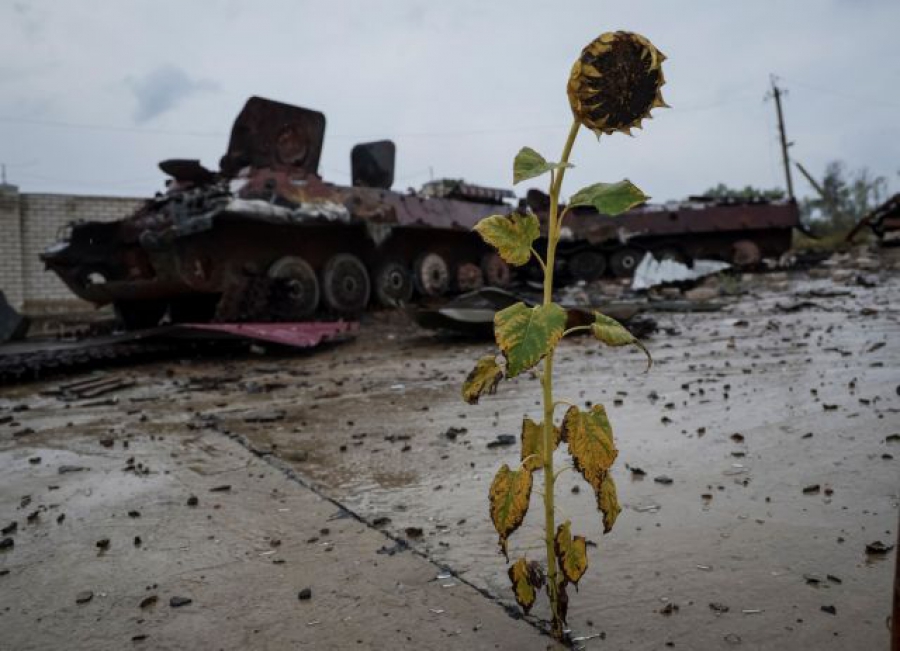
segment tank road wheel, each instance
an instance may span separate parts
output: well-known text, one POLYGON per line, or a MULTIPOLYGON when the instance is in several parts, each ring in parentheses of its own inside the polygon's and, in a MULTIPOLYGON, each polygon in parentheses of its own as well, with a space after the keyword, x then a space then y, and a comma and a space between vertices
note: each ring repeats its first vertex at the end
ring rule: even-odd
POLYGON ((156 300, 134 300, 130 301, 116 301, 113 306, 117 317, 126 330, 135 330, 154 327, 158 325, 165 314, 168 307, 166 301, 156 300))
POLYGON ((569 259, 569 269, 572 276, 577 280, 592 281, 596 280, 603 276, 607 265, 606 259, 602 252, 588 250, 576 253, 569 259))
POLYGON ((433 251, 419 256, 414 264, 413 276, 414 284, 419 293, 425 296, 441 296, 449 289, 450 281, 450 272, 448 263, 443 256, 433 251))
POLYGON ((619 249, 612 253, 609 260, 610 269, 615 277, 628 277, 633 275, 635 270, 643 257, 643 253, 630 247, 619 249))
POLYGON ((412 280, 406 265, 399 261, 390 260, 381 264, 375 274, 375 295, 380 305, 390 308, 399 307, 409 302, 412 296, 413 290, 412 280))
POLYGON ((732 245, 732 262, 736 267, 757 265, 761 260, 761 252, 758 245, 754 242, 749 240, 739 240, 732 245))
POLYGON ((319 284, 315 273, 311 266, 302 258, 295 256, 285 256, 273 263, 268 269, 267 276, 272 279, 284 279, 284 293, 277 291, 273 292, 282 296, 277 309, 280 317, 286 320, 300 321, 313 316, 319 304, 319 284))
POLYGON ((484 278, 481 268, 477 264, 470 262, 463 262, 457 267, 456 274, 456 286, 460 292, 468 292, 480 289, 484 286, 484 278))
POLYGON ((484 275, 485 284, 489 286, 503 288, 509 287, 512 281, 512 271, 509 265, 497 254, 492 252, 484 255, 481 261, 481 268, 484 275))
POLYGON ((335 255, 326 262, 322 272, 322 290, 325 303, 329 309, 340 314, 353 315, 363 312, 368 304, 370 296, 370 280, 366 268, 359 258, 354 255, 345 253, 335 255))

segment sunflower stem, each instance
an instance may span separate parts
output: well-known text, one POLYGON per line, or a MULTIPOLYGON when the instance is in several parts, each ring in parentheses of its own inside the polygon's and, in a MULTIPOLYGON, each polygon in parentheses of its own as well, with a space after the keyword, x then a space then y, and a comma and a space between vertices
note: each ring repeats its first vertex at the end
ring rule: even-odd
MULTIPOLYGON (((552 619, 551 627, 553 636, 558 640, 563 640, 563 624, 559 608, 559 586, 557 576, 557 565, 554 547, 555 531, 554 488, 555 477, 553 468, 554 436, 553 414, 554 408, 552 385, 553 359, 555 350, 551 349, 544 359, 544 370, 542 378, 544 418, 543 425, 543 451, 544 485, 543 498, 545 510, 545 538, 547 558, 548 591, 551 603, 552 619)), ((544 286, 543 305, 552 304, 552 296, 556 249, 559 238, 559 224, 558 213, 560 192, 566 169, 563 165, 551 178, 547 252, 544 268, 544 286)), ((561 164, 568 162, 580 125, 579 120, 573 120, 560 160, 561 164)))

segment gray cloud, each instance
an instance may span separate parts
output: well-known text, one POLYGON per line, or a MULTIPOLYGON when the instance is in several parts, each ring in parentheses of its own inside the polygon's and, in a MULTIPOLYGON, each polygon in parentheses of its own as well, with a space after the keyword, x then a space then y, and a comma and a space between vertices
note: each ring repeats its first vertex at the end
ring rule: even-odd
POLYGON ((125 80, 131 89, 137 102, 134 118, 137 123, 144 123, 176 107, 190 97, 199 93, 217 90, 219 85, 207 79, 193 79, 180 68, 167 64, 156 68, 142 77, 136 78, 131 77, 125 80))
MULTIPOLYGON (((260 0, 252 6, 239 0, 219 2, 216 10, 181 0, 97 0, 74 2, 0 0, 0 162, 39 161, 12 179, 26 191, 152 194, 163 181, 152 178, 158 159, 195 156, 214 168, 225 147, 232 121, 248 96, 259 95, 320 110, 329 118, 321 168, 328 181, 349 181, 349 153, 356 142, 387 137, 398 141, 398 187, 417 186, 434 176, 461 177, 487 185, 510 186, 512 156, 525 144, 553 159, 560 151, 570 115, 564 89, 571 63, 584 43, 607 29, 631 29, 647 35, 667 56, 665 97, 672 110, 660 110, 633 139, 618 135, 597 142, 586 134, 579 136, 565 192, 590 183, 628 177, 657 200, 683 197, 720 183, 776 187, 784 184, 773 103, 763 101, 773 72, 789 91, 784 106, 792 154, 818 177, 832 159, 888 177, 898 192, 900 63, 894 52, 900 4, 897 0, 762 0, 724 3, 718 0, 669 3, 656 0, 569 0, 561 4, 535 0, 455 0, 443 3, 414 0, 374 3, 369 0, 260 0), (27 16, 40 28, 35 35, 24 25, 27 16), (134 184, 115 186, 110 180, 135 179, 134 184), (63 181, 95 179, 91 186, 63 181)), ((793 179, 801 196, 815 192, 803 179, 793 179)))

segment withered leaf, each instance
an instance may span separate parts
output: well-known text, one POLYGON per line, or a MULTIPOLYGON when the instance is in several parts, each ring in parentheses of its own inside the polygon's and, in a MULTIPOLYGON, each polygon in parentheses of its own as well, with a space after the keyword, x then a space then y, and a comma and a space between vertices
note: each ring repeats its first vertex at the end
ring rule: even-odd
POLYGON ((543 586, 544 578, 542 570, 536 562, 529 562, 524 558, 519 558, 508 570, 508 575, 511 581, 516 601, 527 615, 536 600, 537 591, 543 586))
POLYGON ((495 475, 490 488, 490 512, 492 521, 499 535, 499 543, 504 556, 508 559, 507 544, 508 536, 518 529, 523 521, 528 510, 532 485, 532 472, 527 469, 513 471, 505 463, 495 475))
POLYGON ((567 624, 568 596, 566 588, 566 583, 563 579, 558 586, 558 610, 557 614, 560 620, 563 624, 567 624))
POLYGON ((595 320, 591 327, 593 335, 599 340, 607 345, 615 347, 629 345, 634 345, 641 349, 647 357, 648 361, 647 370, 652 366, 652 358, 649 352, 642 342, 638 339, 620 323, 614 319, 598 312, 594 312, 595 320))
POLYGON ((590 484, 598 495, 605 475, 616 459, 617 453, 610 424, 605 409, 602 405, 594 405, 589 412, 583 412, 575 405, 568 409, 563 420, 563 437, 567 442, 576 468, 590 484))
MULTIPOLYGON (((524 467, 532 471, 540 470, 543 466, 544 450, 544 438, 543 423, 537 423, 526 417, 523 420, 521 436, 521 457, 524 467)), ((554 426, 554 450, 558 447, 561 440, 561 431, 559 427, 554 426)))
POLYGON ((602 483, 600 491, 598 495, 598 505, 603 514, 604 533, 610 533, 621 510, 617 497, 617 493, 615 484, 611 476, 607 473, 602 483))
POLYGON ((483 393, 494 394, 499 383, 503 376, 503 371, 497 363, 495 355, 490 355, 480 358, 475 367, 469 374, 462 387, 462 397, 468 404, 476 404, 483 393))
POLYGON ((588 562, 586 550, 586 539, 582 536, 571 536, 571 524, 568 520, 558 527, 554 542, 554 548, 562 572, 566 580, 576 585, 585 572, 588 566, 588 562))
POLYGON ((495 215, 487 217, 478 222, 474 228, 485 241, 496 249, 502 259, 511 265, 520 266, 525 265, 530 259, 532 254, 531 249, 533 243, 540 235, 540 227, 538 218, 532 213, 524 214, 514 213, 510 215, 495 215))
POLYGON ((511 378, 532 367, 551 351, 563 335, 567 316, 565 310, 555 303, 528 308, 524 303, 520 302, 496 313, 494 318, 496 342, 507 360, 507 375, 511 378))

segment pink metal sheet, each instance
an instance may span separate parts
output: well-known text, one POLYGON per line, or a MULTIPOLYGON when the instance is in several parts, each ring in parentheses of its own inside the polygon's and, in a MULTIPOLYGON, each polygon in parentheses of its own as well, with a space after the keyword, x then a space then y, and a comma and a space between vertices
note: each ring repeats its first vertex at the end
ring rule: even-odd
POLYGON ((177 327, 198 331, 214 332, 232 336, 262 341, 300 348, 314 347, 328 341, 339 340, 354 336, 358 330, 359 324, 355 322, 335 321, 337 322, 297 322, 275 323, 211 323, 181 324, 177 327))

